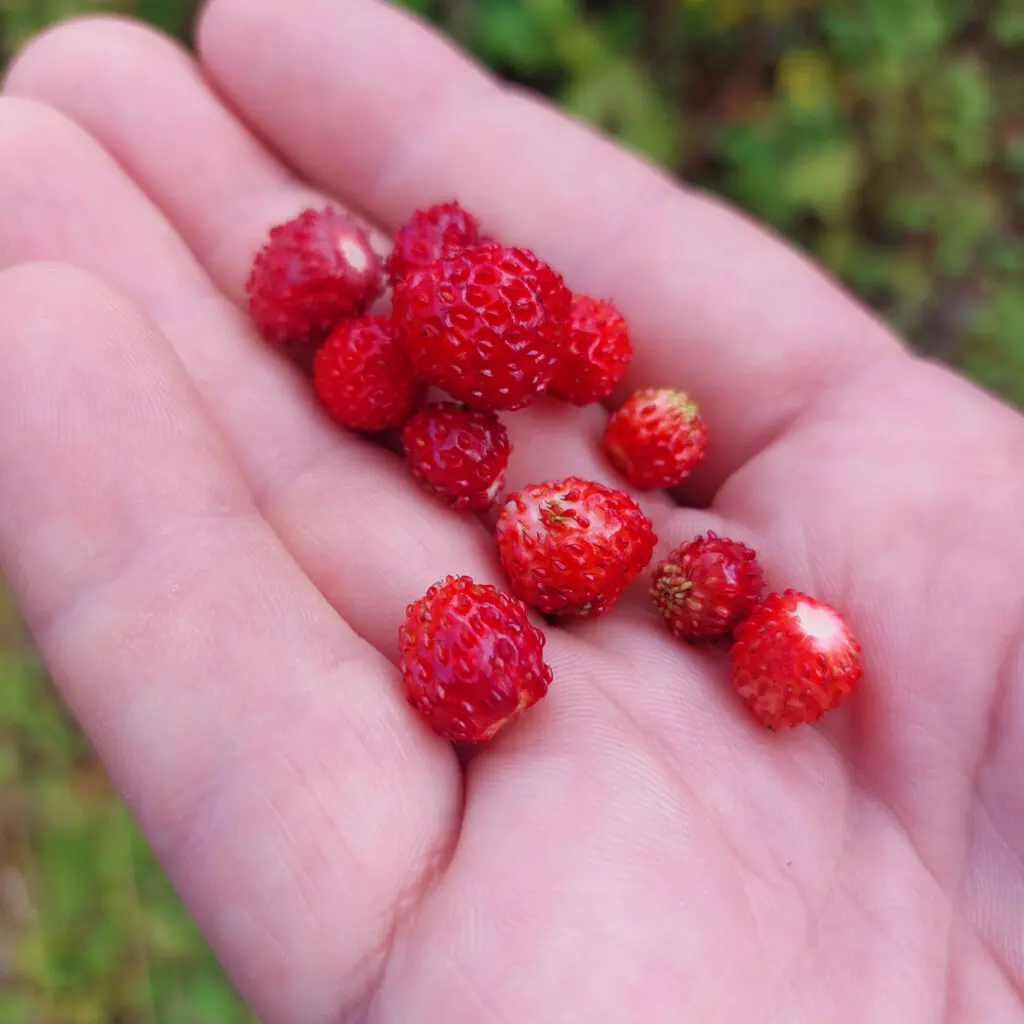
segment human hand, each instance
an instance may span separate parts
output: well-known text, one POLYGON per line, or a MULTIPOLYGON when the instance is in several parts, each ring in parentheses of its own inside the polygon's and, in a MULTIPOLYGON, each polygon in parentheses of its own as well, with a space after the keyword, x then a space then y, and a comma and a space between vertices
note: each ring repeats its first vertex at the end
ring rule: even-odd
MULTIPOLYGON (((533 100, 499 87, 416 22, 369 0, 211 0, 199 29, 200 64, 138 25, 101 20, 65 25, 34 42, 12 69, 0 108, 0 263, 0 412, 0 560, 53 674, 196 918, 243 992, 268 1024, 525 1022, 998 1021, 1024 1018, 1024 788, 1016 775, 1024 736, 1023 419, 948 371, 913 358, 872 317, 780 243, 708 199, 688 192, 533 100), (700 400, 713 438, 708 460, 682 495, 644 498, 664 548, 708 528, 754 545, 773 585, 799 587, 841 608, 864 647, 865 678, 857 695, 819 726, 768 735, 745 715, 718 656, 673 641, 638 585, 609 618, 547 631, 555 680, 547 699, 465 765, 405 706, 392 662, 404 606, 448 572, 501 584, 487 528, 428 499, 393 454, 324 422, 304 383, 253 337, 242 308, 247 265, 268 228, 330 194, 389 228, 425 202, 456 196, 506 241, 532 246, 579 290, 613 297, 632 324, 637 352, 627 386, 682 385, 700 400)), ((573 474, 617 482, 596 451, 603 413, 550 403, 505 418, 516 446, 508 486, 573 474)))

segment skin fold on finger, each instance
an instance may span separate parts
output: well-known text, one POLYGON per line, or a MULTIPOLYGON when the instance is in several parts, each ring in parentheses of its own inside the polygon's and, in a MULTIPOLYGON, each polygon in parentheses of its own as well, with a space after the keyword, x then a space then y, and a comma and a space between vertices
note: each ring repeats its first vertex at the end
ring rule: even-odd
POLYGON ((450 751, 408 714, 389 663, 347 627, 294 563, 260 515, 237 468, 164 338, 122 299, 83 271, 38 263, 7 270, 0 278, 0 559, 59 688, 93 740, 193 913, 265 1021, 333 1024, 341 1008, 361 999, 379 971, 403 903, 412 903, 446 858, 460 811, 459 771, 450 751))
MULTIPOLYGON (((7 77, 6 92, 48 103, 79 123, 119 161, 171 221, 223 292, 244 307, 244 283, 252 256, 270 225, 308 206, 320 207, 329 200, 304 185, 248 132, 211 92, 191 58, 173 42, 141 26, 121 20, 96 18, 65 24, 38 38, 17 60, 7 77), (162 140, 169 136, 179 140, 169 160, 162 140), (83 76, 91 82, 89 91, 77 87, 83 76), (205 169, 200 176, 190 173, 195 166, 205 169)), ((510 489, 571 474, 624 486, 596 448, 605 416, 598 407, 582 410, 553 401, 544 408, 505 416, 517 450, 509 474, 510 489)), ((644 504, 663 519, 674 505, 665 494, 643 495, 644 504)))
POLYGON ((797 415, 806 401, 865 362, 901 351, 888 332, 832 282, 778 240, 712 200, 681 190, 642 162, 531 98, 501 87, 415 18, 379 0, 296 0, 286 20, 274 0, 209 0, 197 29, 198 45, 205 70, 238 110, 300 170, 391 227, 424 200, 456 194, 499 234, 530 246, 564 272, 571 287, 612 298, 635 329, 637 354, 626 387, 676 385, 688 389, 705 408, 716 447, 689 490, 704 497, 797 415), (266 55, 257 65, 249 57, 255 51, 266 55))

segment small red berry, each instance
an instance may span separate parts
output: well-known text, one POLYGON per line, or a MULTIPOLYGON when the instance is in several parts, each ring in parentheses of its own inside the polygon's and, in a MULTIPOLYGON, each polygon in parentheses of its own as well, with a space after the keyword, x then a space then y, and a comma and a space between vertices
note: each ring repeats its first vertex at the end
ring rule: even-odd
POLYGON ((854 691, 862 675, 861 649, 841 615, 825 604, 792 589, 780 594, 769 594, 737 628, 730 654, 733 685, 759 722, 768 728, 791 727, 818 720, 828 711, 835 708, 854 691))
POLYGON ((654 571, 651 593, 655 604, 676 636, 688 641, 712 640, 727 635, 757 604, 764 586, 764 577, 753 550, 739 542, 719 537, 711 531, 677 547, 654 571))
POLYGON ((604 450, 611 461, 633 487, 643 490, 674 487, 684 479, 705 454, 708 440, 706 427, 696 404, 684 393, 675 388, 641 390, 635 393, 610 418, 603 441, 604 450))
POLYGON ((315 357, 313 372, 314 389, 329 413, 341 424, 349 429, 374 432, 401 426, 412 413, 425 390, 415 377, 403 347, 394 339, 389 316, 367 316, 340 323, 329 336, 315 357))
POLYGON ((610 302, 577 293, 573 298, 567 344, 563 350, 550 391, 556 397, 580 406, 606 399, 623 377, 632 357, 632 349, 628 327, 622 315, 610 302))
POLYGON ((415 270, 423 269, 438 260, 451 258, 464 248, 480 243, 480 225, 477 219, 456 202, 452 201, 415 212, 411 218, 396 234, 393 250, 388 262, 388 269, 393 280, 397 281, 415 270))
POLYGON ((307 210, 296 217, 271 229, 267 242, 256 255, 246 287, 251 315, 263 338, 303 361, 308 359, 330 331, 344 318, 363 313, 380 293, 383 285, 382 269, 365 231, 348 215, 328 206, 322 210, 307 210))
POLYGON ((560 481, 530 486, 510 497, 500 512, 496 528, 500 559, 508 576, 514 593, 528 604, 551 616, 598 616, 612 609, 629 583, 648 565, 657 541, 650 521, 628 495, 592 481, 571 477, 560 481))
POLYGON ((421 379, 450 393, 453 397, 473 407, 492 410, 515 410, 533 403, 552 381, 568 323, 571 295, 559 275, 526 249, 508 249, 494 243, 468 248, 448 260, 438 261, 398 282, 393 299, 393 314, 396 332, 402 340, 421 379))
POLYGON ((448 576, 407 608, 407 618, 399 633, 400 663, 408 702, 424 716, 436 733, 452 741, 475 742, 490 739, 513 718, 545 697, 553 675, 543 658, 544 634, 530 623, 526 607, 520 601, 490 585, 475 584, 472 578, 448 576))
POLYGON ((454 509, 484 511, 492 506, 504 482, 504 475, 512 448, 506 429, 494 413, 473 409, 450 402, 425 405, 406 423, 402 436, 402 443, 415 477, 449 500, 454 509))

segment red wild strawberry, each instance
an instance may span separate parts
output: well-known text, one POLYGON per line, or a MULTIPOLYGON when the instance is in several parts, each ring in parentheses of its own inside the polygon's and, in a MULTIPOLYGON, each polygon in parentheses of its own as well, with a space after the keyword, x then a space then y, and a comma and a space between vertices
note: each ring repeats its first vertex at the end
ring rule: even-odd
POLYGON ((414 272, 397 284, 393 300, 394 324, 420 378, 473 407, 492 410, 513 410, 532 404, 550 384, 568 323, 571 294, 557 274, 527 250, 488 244, 462 250, 458 255, 414 272))
POLYGON ((655 570, 651 592, 656 606, 675 635, 687 641, 711 640, 727 635, 757 604, 764 586, 764 579, 754 551, 741 543, 721 537, 710 531, 677 547, 655 570))
POLYGON ((342 319, 363 313, 382 290, 383 272, 365 231, 348 215, 329 207, 321 211, 307 210, 291 220, 272 228, 265 246, 256 255, 246 287, 251 315, 261 335, 306 364, 318 345, 342 319))
POLYGON ((561 399, 580 406, 605 400, 623 377, 632 357, 632 348, 628 328, 624 318, 611 303, 585 295, 573 295, 568 341, 562 352, 556 374, 550 388, 551 393, 561 399))
POLYGON ((781 594, 769 594, 737 628, 730 654, 733 685, 760 723, 768 728, 791 727, 817 720, 828 711, 836 707, 854 691, 862 675, 861 650, 841 615, 831 607, 794 590, 788 590, 781 594))
POLYGON ((670 388, 639 390, 611 416, 603 441, 604 450, 611 461, 633 487, 643 490, 674 487, 681 482, 704 456, 707 445, 707 431, 696 404, 681 391, 670 388))
POLYGON ((504 473, 512 450, 506 429, 494 413, 473 409, 450 402, 425 405, 406 423, 402 436, 402 443, 415 477, 444 497, 458 510, 485 510, 492 506, 504 482, 504 473))
POLYGON ((374 432, 401 426, 412 413, 423 393, 423 385, 415 378, 404 349, 394 338, 389 316, 367 316, 343 322, 332 332, 315 357, 313 372, 314 389, 328 412, 343 426, 356 430, 374 432))
POLYGON ((496 527, 500 558, 514 593, 528 604, 551 616, 598 616, 612 609, 627 586, 650 562, 656 542, 652 524, 628 495, 593 482, 571 477, 561 481, 530 486, 511 496, 500 512, 496 527))
POLYGON ((553 676, 543 658, 544 634, 529 622, 527 610, 520 601, 490 585, 477 584, 470 578, 449 576, 429 588, 424 596, 407 607, 407 618, 399 633, 400 663, 407 699, 427 720, 436 733, 452 741, 474 742, 490 739, 514 717, 544 698, 553 676))
POLYGON ((392 253, 388 262, 388 269, 394 282, 405 277, 413 271, 425 268, 440 259, 448 259, 456 255, 461 249, 477 245, 481 241, 479 221, 456 202, 452 201, 415 212, 409 221, 397 232, 392 253))

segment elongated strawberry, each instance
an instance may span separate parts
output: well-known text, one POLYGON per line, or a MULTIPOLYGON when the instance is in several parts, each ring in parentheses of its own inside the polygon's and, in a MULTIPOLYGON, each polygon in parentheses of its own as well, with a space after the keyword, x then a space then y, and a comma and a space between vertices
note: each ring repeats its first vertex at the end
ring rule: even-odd
POLYGON ((551 616, 599 616, 615 606, 625 588, 649 563, 657 540, 650 521, 628 495, 592 481, 572 477, 559 481, 530 486, 511 496, 500 512, 496 529, 500 558, 514 593, 528 604, 551 616))
POLYGON ((737 628, 730 654, 733 685, 759 722, 769 728, 791 727, 816 721, 843 702, 856 689, 862 674, 861 649, 843 618, 834 608, 795 590, 787 590, 783 594, 769 594, 737 628))
POLYGON ((605 400, 624 375, 633 355, 629 331, 623 316, 610 302, 577 293, 573 298, 569 328, 556 373, 550 389, 554 396, 577 405, 584 405, 605 400))
POLYGON ((681 483, 705 454, 708 440, 707 431, 697 406, 684 392, 671 388, 639 390, 611 416, 603 440, 603 447, 609 459, 633 487, 644 490, 673 487, 681 483))
POLYGON ((402 443, 414 475, 448 500, 454 508, 462 510, 485 510, 493 505, 502 486, 511 448, 506 429, 494 413, 471 409, 456 403, 444 402, 424 406, 406 423, 402 436, 402 443))
POLYGON ((547 388, 553 378, 568 322, 571 297, 560 276, 528 250, 488 244, 465 249, 449 259, 441 260, 398 281, 392 302, 396 335, 402 340, 419 377, 472 407, 488 410, 515 410, 533 403, 547 388))
POLYGON ((664 617, 669 628, 676 636, 691 642, 715 639, 727 635, 757 604, 764 586, 764 577, 753 550, 739 542, 720 537, 710 531, 677 547, 656 569, 653 575, 651 592, 655 605, 664 617))
POLYGON ((318 397, 335 420, 349 429, 374 432, 401 426, 412 413, 424 390, 422 383, 416 379, 403 347, 394 338, 389 317, 384 316, 368 316, 342 322, 331 334, 316 355, 313 370, 313 384, 318 397))
POLYGON ((317 347, 342 319, 363 314, 383 288, 383 270, 365 231, 347 214, 328 206, 322 210, 308 209, 291 220, 273 227, 265 244, 255 257, 246 287, 251 315, 262 336, 307 367, 317 347))
POLYGON ((450 576, 429 588, 424 596, 408 606, 406 620, 399 632, 400 663, 407 699, 438 734, 453 741, 476 742, 490 739, 516 716, 539 701, 546 694, 553 674, 543 658, 544 634, 529 622, 527 610, 522 602, 492 586, 475 583, 471 578, 450 576))

